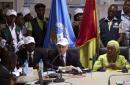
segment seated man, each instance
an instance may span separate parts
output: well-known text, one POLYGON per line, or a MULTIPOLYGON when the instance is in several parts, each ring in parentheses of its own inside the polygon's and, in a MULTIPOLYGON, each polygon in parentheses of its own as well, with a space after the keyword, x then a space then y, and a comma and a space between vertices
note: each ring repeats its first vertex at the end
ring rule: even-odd
POLYGON ((69 51, 68 50, 68 44, 69 44, 67 39, 65 38, 60 38, 62 39, 58 40, 57 45, 57 51, 56 49, 53 53, 49 53, 48 56, 49 57, 51 61, 50 60, 50 64, 52 64, 52 66, 51 67, 55 69, 58 69, 64 67, 70 67, 68 66, 73 67, 82 67, 81 63, 80 62, 79 57, 77 57, 77 55, 69 51))
POLYGON ((0 58, 1 56, 0 69, 0 84, 3 85, 14 85, 14 81, 15 83, 14 79, 15 79, 14 75, 12 75, 12 71, 13 71, 17 63, 17 55, 13 52, 9 50, 5 47, 1 49, 1 53, 0 58))
POLYGON ((110 70, 121 70, 122 68, 127 66, 126 63, 127 65, 127 61, 123 55, 119 55, 120 52, 119 47, 119 43, 117 41, 113 40, 112 40, 108 42, 107 45, 107 53, 104 54, 99 56, 97 60, 94 65, 94 68, 92 68, 96 71, 104 71, 109 69, 110 70))
POLYGON ((29 67, 31 67, 38 68, 38 64, 40 60, 41 59, 42 59, 45 67, 47 67, 48 64, 47 55, 44 55, 37 50, 36 51, 35 45, 35 41, 33 37, 29 36, 27 36, 26 38, 25 36, 24 42, 25 46, 24 44, 24 49, 20 50, 17 52, 19 64, 21 66, 23 66, 25 61, 27 60, 29 65, 29 67))

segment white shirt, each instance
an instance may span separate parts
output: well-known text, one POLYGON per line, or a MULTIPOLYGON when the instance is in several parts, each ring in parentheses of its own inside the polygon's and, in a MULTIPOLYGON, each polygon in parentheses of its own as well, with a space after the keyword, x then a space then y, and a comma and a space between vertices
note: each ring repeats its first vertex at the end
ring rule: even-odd
MULTIPOLYGON (((12 26, 8 26, 12 36, 13 42, 15 48, 15 52, 18 50, 17 45, 18 43, 17 36, 15 31, 16 27, 15 22, 13 28, 12 26)), ((20 35, 18 36, 20 41, 21 40, 23 39, 23 36, 20 30, 20 33, 17 33, 18 34, 20 35)))
POLYGON ((29 61, 29 54, 31 54, 31 57, 33 61, 34 52, 33 50, 33 52, 29 53, 31 52, 27 52, 28 58, 29 61))
POLYGON ((62 55, 63 57, 63 58, 65 66, 66 66, 66 52, 62 55))
POLYGON ((125 45, 128 46, 129 46, 130 38, 130 20, 127 18, 128 16, 124 14, 123 13, 121 17, 122 21, 121 24, 122 22, 122 28, 124 29, 125 33, 125 45))
MULTIPOLYGON (((110 30, 113 20, 117 20, 117 18, 115 17, 111 20, 110 21, 107 17, 106 20, 110 22, 108 22, 109 30, 110 32, 111 28, 110 30)), ((124 33, 124 31, 120 25, 119 23, 119 33, 124 33)), ((118 25, 118 23, 116 23, 114 24, 118 25)))

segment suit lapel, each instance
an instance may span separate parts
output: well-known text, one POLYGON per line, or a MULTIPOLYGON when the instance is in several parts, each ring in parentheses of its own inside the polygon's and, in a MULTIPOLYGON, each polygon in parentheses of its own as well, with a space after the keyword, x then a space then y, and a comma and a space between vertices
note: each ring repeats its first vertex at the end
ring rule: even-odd
POLYGON ((8 26, 7 25, 4 33, 5 33, 5 38, 8 40, 12 40, 12 36, 8 26))

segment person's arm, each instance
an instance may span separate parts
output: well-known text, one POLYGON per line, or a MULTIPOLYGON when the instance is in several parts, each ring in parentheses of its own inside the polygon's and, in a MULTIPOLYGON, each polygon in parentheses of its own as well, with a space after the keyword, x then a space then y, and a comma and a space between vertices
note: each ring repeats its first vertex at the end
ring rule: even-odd
POLYGON ((106 67, 106 68, 110 68, 116 70, 120 70, 124 67, 126 66, 127 62, 127 61, 124 56, 120 55, 119 56, 116 62, 118 63, 109 63, 106 67))
POLYGON ((14 77, 11 76, 8 80, 8 85, 15 85, 15 81, 14 77))
POLYGON ((128 62, 123 55, 119 55, 121 59, 118 59, 121 61, 119 61, 121 64, 120 68, 121 66, 121 68, 125 66, 127 66, 128 62))
POLYGON ((102 56, 104 55, 100 55, 94 64, 93 69, 95 71, 96 71, 102 67, 103 67, 104 62, 104 58, 102 56))
POLYGON ((102 41, 100 37, 99 38, 99 43, 101 48, 102 48, 106 47, 104 46, 102 41))
POLYGON ((116 70, 121 69, 121 67, 115 63, 110 63, 104 67, 106 68, 110 68, 116 70))
POLYGON ((123 23, 121 22, 119 25, 119 35, 118 42, 121 43, 122 43, 124 39, 125 31, 123 27, 123 23))

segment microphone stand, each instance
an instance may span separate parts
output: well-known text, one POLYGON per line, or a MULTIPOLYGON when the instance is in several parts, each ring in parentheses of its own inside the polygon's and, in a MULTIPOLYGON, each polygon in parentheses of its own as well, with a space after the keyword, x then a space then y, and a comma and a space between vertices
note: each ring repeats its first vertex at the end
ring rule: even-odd
POLYGON ((59 82, 64 82, 65 80, 66 79, 62 78, 62 71, 60 69, 58 73, 60 74, 57 76, 57 78, 53 81, 58 83, 59 82))
POLYGON ((40 85, 43 85, 43 81, 42 74, 41 70, 38 71, 39 81, 40 85))
POLYGON ((94 62, 94 59, 92 58, 88 59, 91 60, 92 64, 91 62, 92 66, 90 73, 91 71, 91 80, 92 78, 92 74, 94 62))
POLYGON ((92 61, 91 65, 92 63, 92 67, 90 73, 91 71, 91 79, 92 77, 93 68, 95 61, 96 63, 97 57, 99 55, 95 54, 95 57, 88 59, 92 61))
MULTIPOLYGON (((60 74, 56 76, 58 77, 53 81, 58 82, 64 82, 65 80, 66 79, 62 78, 62 70, 59 69, 58 74, 60 74)), ((61 54, 57 55, 61 58, 62 57, 61 54)))
POLYGON ((52 61, 50 64, 50 69, 47 70, 55 71, 54 70, 54 65, 53 64, 59 56, 58 54, 52 61))
POLYGON ((115 76, 119 76, 130 75, 130 74, 117 74, 119 75, 114 74, 112 75, 110 75, 108 79, 108 85, 111 85, 110 81, 111 83, 111 78, 115 76))
MULTIPOLYGON (((59 72, 57 74, 54 74, 54 75, 56 75, 56 79, 54 79, 54 82, 64 82, 65 81, 64 78, 62 78, 62 71, 60 69, 59 72)), ((58 57, 61 57, 61 54, 59 54, 52 60, 51 64, 52 64, 52 67, 51 70, 53 70, 53 64, 56 60, 58 57)), ((53 74, 52 75, 53 75, 53 74)))

